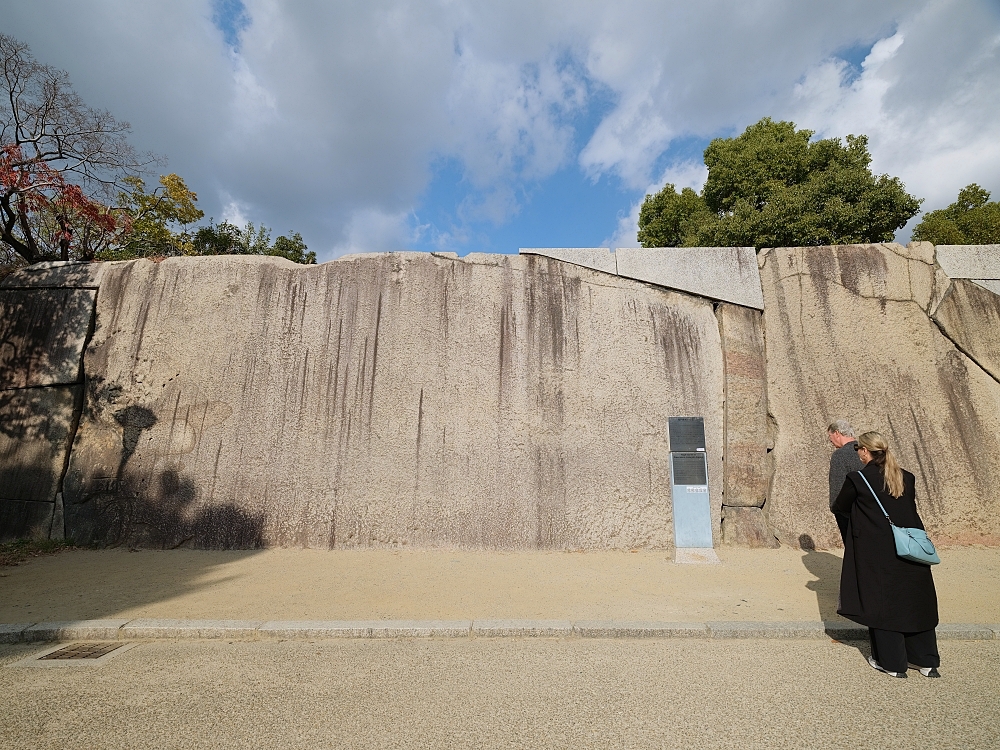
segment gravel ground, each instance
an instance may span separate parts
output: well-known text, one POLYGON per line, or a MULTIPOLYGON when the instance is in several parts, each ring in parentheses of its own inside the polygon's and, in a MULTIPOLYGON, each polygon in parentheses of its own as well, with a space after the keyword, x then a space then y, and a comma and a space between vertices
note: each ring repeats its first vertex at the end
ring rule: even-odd
POLYGON ((430 640, 290 642, 239 642, 211 641, 143 643, 99 666, 42 668, 12 664, 44 649, 25 645, 0 647, 0 747, 5 748, 651 748, 956 748, 982 750, 1000 748, 1000 642, 942 642, 942 680, 927 679, 912 671, 908 680, 893 679, 868 668, 859 645, 822 641, 651 641, 530 639, 475 640, 430 640))

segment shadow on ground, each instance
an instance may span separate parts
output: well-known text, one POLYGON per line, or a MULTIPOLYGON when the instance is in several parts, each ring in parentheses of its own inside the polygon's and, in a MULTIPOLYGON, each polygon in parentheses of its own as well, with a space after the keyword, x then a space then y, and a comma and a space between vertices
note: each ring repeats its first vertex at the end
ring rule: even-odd
MULTIPOLYGON (((804 567, 817 579, 806 584, 807 588, 815 593, 821 619, 825 622, 844 622, 845 618, 838 614, 839 593, 842 559, 832 553, 816 550, 812 538, 806 534, 799 536, 799 545, 804 553, 802 560, 804 567)), ((865 640, 848 642, 855 647, 867 658, 870 654, 869 643, 865 640)), ((838 640, 835 634, 828 628, 827 633, 833 640, 838 640)))

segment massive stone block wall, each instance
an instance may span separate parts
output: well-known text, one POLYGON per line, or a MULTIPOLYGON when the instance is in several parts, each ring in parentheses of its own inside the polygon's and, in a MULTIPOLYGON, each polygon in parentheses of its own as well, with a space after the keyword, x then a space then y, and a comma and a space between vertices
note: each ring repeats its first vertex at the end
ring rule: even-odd
MULTIPOLYGON (((400 253, 356 256, 309 268, 272 258, 227 257, 37 266, 15 272, 0 287, 0 538, 34 535, 159 547, 245 548, 269 545, 527 548, 670 547, 673 541, 666 420, 670 416, 705 416, 716 542, 735 545, 840 544, 827 505, 827 423, 837 416, 885 433, 918 479, 918 500, 929 527, 942 541, 1000 543, 995 487, 1000 486, 999 297, 991 291, 992 255, 976 252, 975 279, 949 278, 926 243, 772 250, 716 249, 682 257, 737 270, 725 278, 677 264, 678 253, 631 249, 623 274, 617 256, 602 249, 529 251, 517 256, 400 253)), ((951 248, 946 262, 958 269, 962 249, 951 248)))
POLYGON ((955 344, 966 337, 977 342, 966 347, 990 349, 990 333, 979 329, 989 325, 989 304, 970 301, 935 265, 933 247, 917 242, 907 248, 896 245, 772 249, 761 257, 765 310, 769 408, 777 427, 772 482, 766 515, 782 541, 795 544, 800 535, 809 535, 818 547, 839 547, 839 533, 827 506, 826 474, 829 462, 823 427, 836 417, 845 417, 862 430, 876 429, 887 437, 904 467, 916 474, 918 506, 927 527, 941 541, 1000 544, 1000 505, 995 488, 1000 487, 1000 382, 955 344), (933 318, 940 308, 946 324, 939 327, 933 318))
POLYGON ((414 253, 359 257, 307 268, 276 259, 220 258, 141 261, 112 266, 102 274, 95 329, 85 355, 86 399, 64 485, 66 532, 77 541, 122 540, 155 546, 246 547, 271 544, 328 547, 364 545, 463 546, 507 548, 671 546, 672 526, 665 426, 668 415, 705 415, 714 493, 722 495, 723 367, 718 324, 711 302, 539 257, 478 256, 461 260, 414 253))
POLYGON ((10 285, 0 296, 0 541, 21 536, 49 537, 61 508, 61 483, 82 395, 82 354, 94 313, 95 292, 93 288, 20 288, 10 285))

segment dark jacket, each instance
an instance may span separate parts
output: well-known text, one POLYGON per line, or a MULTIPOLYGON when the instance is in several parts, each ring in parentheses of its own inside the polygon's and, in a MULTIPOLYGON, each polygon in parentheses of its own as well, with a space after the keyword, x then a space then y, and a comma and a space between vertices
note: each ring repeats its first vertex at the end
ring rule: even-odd
POLYGON ((831 456, 829 474, 829 502, 831 510, 848 474, 853 471, 860 471, 863 465, 858 457, 855 449, 856 441, 851 441, 840 448, 836 449, 831 456))
MULTIPOLYGON (((937 600, 930 566, 901 559, 896 555, 893 535, 890 526, 858 472, 853 472, 848 475, 832 509, 850 517, 841 577, 839 614, 860 624, 879 629, 908 633, 934 629, 938 623, 937 600)), ((904 491, 900 498, 891 497, 885 488, 881 469, 873 461, 861 470, 875 491, 893 522, 898 526, 924 528, 915 506, 915 480, 913 474, 903 471, 904 491)))

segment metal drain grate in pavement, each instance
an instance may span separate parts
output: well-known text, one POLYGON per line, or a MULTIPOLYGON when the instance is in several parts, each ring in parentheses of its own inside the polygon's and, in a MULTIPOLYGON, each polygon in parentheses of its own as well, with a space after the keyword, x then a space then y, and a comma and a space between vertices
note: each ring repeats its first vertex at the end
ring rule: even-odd
POLYGON ((61 660, 98 659, 125 645, 124 643, 78 643, 61 648, 39 657, 39 660, 61 660))

